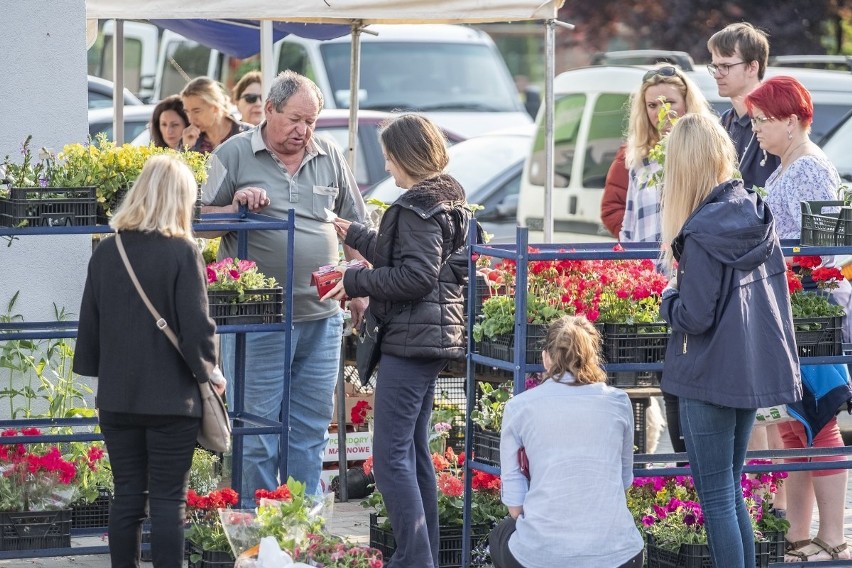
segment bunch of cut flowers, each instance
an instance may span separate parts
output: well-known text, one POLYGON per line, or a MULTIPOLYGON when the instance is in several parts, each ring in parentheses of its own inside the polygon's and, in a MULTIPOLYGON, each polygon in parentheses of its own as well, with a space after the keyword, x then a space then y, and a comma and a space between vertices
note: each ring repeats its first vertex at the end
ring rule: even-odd
POLYGON ((258 270, 256 262, 248 260, 228 257, 220 261, 212 262, 206 266, 208 292, 236 292, 234 303, 259 300, 259 298, 247 292, 254 290, 275 288, 279 285, 274 277, 267 277, 258 270))
MULTIPOLYGON (((682 544, 707 544, 707 537, 703 514, 691 476, 637 477, 627 493, 627 505, 639 529, 653 536, 655 544, 663 549, 678 553, 682 544)), ((767 532, 786 531, 790 522, 775 516, 772 512, 771 498, 787 475, 785 471, 754 474, 742 474, 741 485, 757 540, 762 540, 767 532)), ((750 460, 749 464, 766 464, 768 460, 750 460)))

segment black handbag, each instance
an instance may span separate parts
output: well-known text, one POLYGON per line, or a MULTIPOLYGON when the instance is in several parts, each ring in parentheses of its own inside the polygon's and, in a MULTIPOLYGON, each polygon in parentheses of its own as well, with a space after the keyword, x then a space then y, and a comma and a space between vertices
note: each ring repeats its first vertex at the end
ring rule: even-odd
POLYGON ((368 309, 358 333, 358 342, 356 348, 356 366, 359 378, 362 386, 366 386, 369 382, 376 370, 381 356, 381 342, 383 331, 383 325, 368 309))

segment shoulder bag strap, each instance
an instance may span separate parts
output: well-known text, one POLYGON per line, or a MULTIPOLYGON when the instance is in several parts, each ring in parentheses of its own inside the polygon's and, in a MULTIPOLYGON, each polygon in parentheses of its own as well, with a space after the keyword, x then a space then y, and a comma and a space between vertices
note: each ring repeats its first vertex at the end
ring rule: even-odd
POLYGON ((136 289, 147 308, 154 318, 158 329, 162 331, 177 350, 182 355, 175 333, 169 328, 167 323, 156 310, 141 286, 128 258, 119 233, 117 232, 115 236, 115 240, 119 254, 136 289))

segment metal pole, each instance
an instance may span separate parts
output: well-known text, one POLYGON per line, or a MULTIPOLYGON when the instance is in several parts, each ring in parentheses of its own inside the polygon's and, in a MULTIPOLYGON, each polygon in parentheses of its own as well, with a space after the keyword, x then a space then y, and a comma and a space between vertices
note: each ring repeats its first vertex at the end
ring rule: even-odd
POLYGON ((114 28, 113 43, 113 108, 114 112, 113 123, 113 137, 116 145, 122 145, 124 141, 124 102, 123 98, 124 84, 124 29, 123 25, 124 21, 120 19, 116 19, 114 28))
POLYGON ((262 20, 260 23, 260 41, 261 49, 260 53, 261 59, 262 89, 262 93, 268 93, 275 76, 275 66, 273 48, 273 32, 271 20, 262 20))
POLYGON ((350 68, 350 94, 349 117, 349 131, 347 159, 350 168, 357 180, 356 167, 356 150, 358 131, 358 116, 360 80, 360 37, 362 29, 362 25, 360 21, 352 23, 352 28, 350 68))
POLYGON ((348 502, 348 486, 346 432, 345 389, 345 345, 348 339, 346 335, 342 339, 339 369, 339 376, 336 390, 338 435, 338 465, 339 471, 338 475, 339 493, 341 502, 348 502))
POLYGON ((553 121, 554 115, 554 97, 553 86, 555 67, 555 20, 549 18, 546 22, 545 45, 546 60, 545 77, 545 115, 544 119, 545 129, 545 171, 543 237, 545 243, 553 243, 553 195, 554 173, 554 152, 555 154, 553 121))

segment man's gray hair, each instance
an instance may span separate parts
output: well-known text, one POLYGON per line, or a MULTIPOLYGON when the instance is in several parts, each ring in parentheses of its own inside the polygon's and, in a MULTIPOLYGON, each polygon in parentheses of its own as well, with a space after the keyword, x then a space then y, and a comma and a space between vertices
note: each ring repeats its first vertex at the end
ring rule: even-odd
POLYGON ((285 70, 278 75, 273 82, 269 92, 268 99, 271 103, 277 112, 281 112, 290 97, 303 88, 314 94, 318 102, 321 111, 324 104, 324 98, 319 88, 311 79, 291 70, 285 70))

